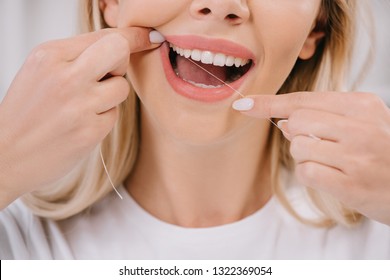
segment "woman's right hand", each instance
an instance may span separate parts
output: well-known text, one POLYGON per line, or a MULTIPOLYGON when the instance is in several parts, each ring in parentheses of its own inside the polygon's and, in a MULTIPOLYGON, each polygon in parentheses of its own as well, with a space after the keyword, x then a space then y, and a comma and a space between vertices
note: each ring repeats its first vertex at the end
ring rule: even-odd
POLYGON ((73 38, 45 43, 35 49, 29 56, 12 83, 0 107, 0 210, 23 194, 36 190, 63 177, 79 162, 87 156, 105 137, 113 127, 118 117, 117 106, 127 98, 130 86, 124 77, 129 63, 130 53, 142 51, 158 47, 160 42, 150 43, 149 29, 138 28, 107 29, 73 38))

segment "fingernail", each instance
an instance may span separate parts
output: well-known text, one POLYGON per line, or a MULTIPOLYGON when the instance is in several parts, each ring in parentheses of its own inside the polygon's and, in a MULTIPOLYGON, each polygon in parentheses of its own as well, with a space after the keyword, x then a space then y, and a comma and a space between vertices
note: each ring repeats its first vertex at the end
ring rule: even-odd
POLYGON ((284 136, 284 137, 290 141, 291 141, 291 139, 290 134, 286 131, 288 131, 288 125, 287 127, 288 121, 289 120, 281 120, 277 122, 277 125, 279 129, 280 129, 284 136))
POLYGON ((243 98, 234 102, 232 106, 233 108, 234 109, 238 111, 247 111, 251 110, 254 106, 254 100, 251 98, 243 98))
POLYGON ((149 34, 149 38, 151 43, 158 44, 163 43, 165 41, 165 37, 159 32, 155 30, 152 30, 149 34))
POLYGON ((283 131, 287 129, 288 120, 281 120, 277 122, 277 125, 279 129, 283 131))

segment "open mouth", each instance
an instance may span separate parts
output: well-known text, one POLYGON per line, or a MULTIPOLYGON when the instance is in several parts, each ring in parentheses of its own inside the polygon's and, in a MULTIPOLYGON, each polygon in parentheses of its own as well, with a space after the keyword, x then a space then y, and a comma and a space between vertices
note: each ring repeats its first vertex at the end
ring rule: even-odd
POLYGON ((210 89, 223 87, 225 83, 229 84, 238 80, 246 74, 250 70, 253 65, 253 61, 249 59, 231 56, 221 53, 217 53, 196 49, 184 49, 170 43, 169 58, 172 68, 178 77, 187 82, 198 87, 210 89))

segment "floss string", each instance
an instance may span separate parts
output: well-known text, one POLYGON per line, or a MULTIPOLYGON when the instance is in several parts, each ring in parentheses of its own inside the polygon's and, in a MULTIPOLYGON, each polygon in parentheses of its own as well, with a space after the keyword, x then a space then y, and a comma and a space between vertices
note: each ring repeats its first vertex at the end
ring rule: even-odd
POLYGON ((122 196, 117 189, 114 184, 111 178, 109 173, 105 162, 104 159, 102 151, 102 149, 100 146, 100 155, 101 159, 105 172, 112 187, 116 193, 119 197, 119 198, 123 200, 123 197, 122 196))
MULTIPOLYGON (((230 85, 212 73, 203 67, 192 60, 188 58, 185 58, 189 61, 195 65, 199 68, 207 73, 225 85, 231 89, 243 98, 245 98, 245 97, 241 92, 234 88, 230 85)), ((285 132, 271 119, 268 119, 270 122, 282 132, 286 134, 289 134, 285 132)), ((316 138, 318 139, 317 136, 316 138)))
MULTIPOLYGON (((239 91, 209 71, 189 58, 186 59, 205 72, 207 73, 231 89, 236 93, 243 98, 245 98, 245 95, 244 95, 239 91)), ((108 171, 102 152, 102 150, 100 147, 100 155, 101 159, 105 172, 112 187, 117 194, 120 198, 120 199, 124 199, 123 198, 113 183, 108 171)), ((279 127, 273 120, 269 118, 268 120, 278 129, 285 134, 289 135, 279 127)), ((308 136, 315 140, 321 140, 321 139, 311 134, 308 136)))

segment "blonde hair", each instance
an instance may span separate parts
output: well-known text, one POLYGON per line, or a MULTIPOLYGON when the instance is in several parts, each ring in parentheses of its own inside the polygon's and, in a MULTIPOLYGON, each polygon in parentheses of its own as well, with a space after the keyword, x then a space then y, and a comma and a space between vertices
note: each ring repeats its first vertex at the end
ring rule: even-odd
MULTIPOLYGON (((42 217, 59 220, 68 218, 85 210, 112 191, 111 187, 102 165, 99 152, 101 148, 108 167, 111 167, 110 174, 115 185, 119 186, 132 171, 137 158, 139 143, 139 99, 132 88, 127 101, 120 106, 120 118, 113 130, 100 146, 83 162, 76 166, 72 172, 59 181, 43 190, 26 195, 23 200, 32 210, 36 214, 42 217)), ((356 8, 356 0, 323 0, 316 28, 325 31, 326 35, 319 45, 316 53, 313 58, 305 61, 298 60, 291 73, 277 94, 283 94, 296 91, 339 91, 344 90, 343 85, 347 65, 349 65, 349 51, 352 46, 354 35, 354 19, 356 8)), ((324 219, 313 221, 300 216, 294 209, 288 200, 285 189, 279 181, 279 175, 282 168, 293 169, 293 162, 289 153, 288 143, 277 129, 271 128, 270 135, 271 155, 271 172, 274 193, 291 214, 303 222, 321 226, 328 226, 338 223, 346 225, 351 225, 359 221, 360 215, 346 208, 336 200, 328 196, 308 188, 307 191, 312 202, 324 215, 324 219)), ((99 6, 99 0, 84 0, 83 5, 84 17, 87 31, 93 31, 108 27, 101 14, 99 6)))

